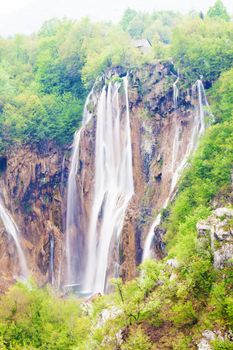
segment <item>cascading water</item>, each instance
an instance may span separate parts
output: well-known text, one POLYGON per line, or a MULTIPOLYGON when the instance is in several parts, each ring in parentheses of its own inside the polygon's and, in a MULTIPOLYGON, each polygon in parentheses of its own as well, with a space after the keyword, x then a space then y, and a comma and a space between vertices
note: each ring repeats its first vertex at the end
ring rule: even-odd
POLYGON ((109 83, 108 88, 104 87, 98 102, 97 115, 95 157, 95 179, 94 196, 89 225, 88 236, 88 248, 87 261, 85 273, 84 290, 91 293, 104 292, 106 285, 106 279, 111 242, 115 240, 115 246, 117 246, 123 226, 125 214, 128 204, 134 192, 132 161, 131 136, 129 113, 128 92, 128 79, 123 77, 125 104, 126 108, 124 113, 121 113, 119 101, 120 95, 119 89, 121 88, 120 83, 109 83))
MULTIPOLYGON (((181 159, 177 163, 177 158, 179 150, 180 145, 179 136, 179 126, 175 128, 175 132, 172 153, 172 159, 171 166, 170 170, 172 174, 172 178, 171 183, 169 194, 164 203, 162 209, 166 208, 174 193, 177 184, 183 171, 186 166, 190 156, 197 147, 199 139, 204 132, 206 127, 208 124, 206 118, 206 112, 213 120, 213 116, 212 114, 206 97, 204 88, 203 84, 201 80, 197 80, 192 89, 193 97, 198 100, 198 104, 196 110, 196 114, 194 118, 193 128, 192 131, 188 146, 187 145, 186 151, 181 159)), ((151 258, 151 248, 153 244, 154 234, 155 229, 161 222, 161 213, 159 213, 151 226, 145 241, 144 249, 143 254, 143 262, 147 259, 151 258)))
POLYGON ((79 219, 82 217, 82 200, 80 192, 77 187, 76 177, 79 165, 80 140, 86 126, 91 118, 91 114, 87 107, 89 103, 92 90, 86 100, 84 108, 82 126, 75 134, 73 144, 73 148, 71 162, 71 166, 68 181, 67 206, 66 221, 66 255, 67 273, 66 284, 75 284, 80 283, 83 269, 82 266, 83 263, 82 258, 83 248, 83 244, 80 232, 81 231, 79 219))
POLYGON ((55 247, 55 243, 54 236, 52 235, 50 235, 49 240, 50 252, 49 269, 49 278, 52 285, 54 285, 55 279, 54 268, 54 264, 55 250, 54 252, 55 247))
POLYGON ((177 82, 178 84, 180 77, 179 79, 179 74, 178 72, 178 76, 176 80, 173 84, 173 101, 174 107, 176 110, 178 106, 178 102, 179 90, 177 86, 177 82))
POLYGON ((4 204, 1 198, 0 199, 0 217, 3 223, 6 230, 7 234, 13 238, 16 248, 18 256, 20 270, 20 274, 19 278, 25 281, 28 277, 28 270, 26 261, 24 253, 20 243, 19 235, 20 236, 18 228, 13 218, 9 212, 4 205, 4 204))
POLYGON ((62 196, 64 194, 65 186, 64 180, 65 178, 65 165, 66 155, 64 155, 62 161, 61 177, 61 192, 62 196))
POLYGON ((211 123, 210 122, 214 120, 214 117, 212 113, 208 102, 206 97, 205 90, 203 85, 202 80, 198 79, 192 88, 192 92, 194 97, 197 96, 198 98, 198 105, 197 114, 199 115, 200 121, 200 132, 202 135, 206 127, 207 126, 211 123), (205 118, 206 112, 209 116, 209 120, 208 120, 205 118))

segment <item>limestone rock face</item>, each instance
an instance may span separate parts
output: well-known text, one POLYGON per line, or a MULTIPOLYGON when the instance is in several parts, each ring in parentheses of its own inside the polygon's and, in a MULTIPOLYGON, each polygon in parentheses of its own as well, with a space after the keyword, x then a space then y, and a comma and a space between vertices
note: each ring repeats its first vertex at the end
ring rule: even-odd
POLYGON ((204 338, 202 339, 201 340, 198 345, 198 350, 210 350, 212 349, 209 342, 204 338))
POLYGON ((228 208, 217 208, 209 218, 200 222, 197 224, 198 236, 200 238, 209 238, 213 254, 214 260, 214 266, 219 269, 221 269, 230 264, 232 264, 233 254, 233 210, 228 208))
POLYGON ((221 248, 214 252, 214 266, 217 268, 224 268, 225 265, 230 263, 230 262, 228 261, 232 260, 233 256, 233 244, 224 244, 221 248))
POLYGON ((116 307, 112 307, 108 309, 105 309, 101 312, 99 316, 99 320, 96 327, 98 328, 103 327, 103 326, 109 319, 113 319, 122 314, 122 310, 116 308, 116 307))
MULTIPOLYGON (((135 195, 128 209, 127 218, 123 231, 122 238, 122 274, 123 278, 129 279, 136 276, 136 265, 141 262, 144 244, 151 225, 159 211, 161 210, 169 194, 171 186, 174 169, 179 163, 187 150, 194 121, 195 109, 190 100, 189 91, 181 94, 177 110, 173 103, 173 91, 171 82, 174 81, 173 67, 169 64, 158 64, 156 65, 147 67, 143 70, 139 70, 129 75, 129 92, 133 164, 135 195), (177 137, 180 149, 174 152, 174 141, 177 137), (133 255, 135 261, 129 266, 128 262, 131 260, 133 255), (131 221, 130 231, 128 228, 129 217, 131 217, 131 221)), ((164 232, 157 226, 154 236, 154 254, 155 258, 162 258, 164 246, 162 240, 164 232)))
MULTIPOLYGON (((67 176, 67 170, 64 165, 63 158, 63 151, 51 145, 49 145, 45 148, 41 149, 35 149, 29 146, 15 147, 11 151, 7 156, 7 167, 1 178, 1 188, 6 207, 10 210, 19 229, 21 237, 21 244, 25 254, 30 273, 35 280, 41 285, 52 281, 52 274, 50 270, 50 240, 52 236, 54 240, 54 261, 56 280, 58 280, 60 262, 62 258, 63 244, 63 197, 64 187, 67 176), (62 172, 62 163, 64 167, 62 172)), ((0 265, 1 271, 4 271, 6 276, 1 275, 0 282, 0 289, 4 291, 6 278, 13 281, 18 263, 17 253, 13 242, 9 242, 9 238, 6 233, 3 225, 1 222, 0 265)))
POLYGON ((216 339, 216 334, 213 332, 209 330, 205 330, 202 335, 203 337, 198 344, 198 350, 211 350, 212 348, 210 344, 210 342, 216 339))
POLYGON ((228 340, 232 341, 232 335, 230 331, 223 334, 218 330, 210 331, 212 330, 205 330, 202 334, 202 338, 200 341, 197 345, 198 350, 213 350, 213 345, 210 343, 213 342, 215 340, 219 340, 221 341, 228 340))

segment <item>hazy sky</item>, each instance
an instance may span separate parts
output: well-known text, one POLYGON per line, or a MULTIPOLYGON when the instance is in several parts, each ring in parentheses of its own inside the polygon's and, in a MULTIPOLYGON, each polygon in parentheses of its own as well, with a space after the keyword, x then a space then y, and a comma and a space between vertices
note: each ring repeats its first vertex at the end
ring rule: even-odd
MULTIPOLYGON (((59 17, 80 18, 86 16, 88 16, 95 20, 99 20, 103 19, 108 20, 115 20, 119 19, 126 8, 129 7, 144 11, 168 9, 186 12, 193 9, 206 11, 216 0, 97 0, 13 0, 0 0, 0 35, 5 36, 17 33, 30 33, 37 30, 44 21, 50 18, 59 17)), ((233 0, 225 0, 224 2, 230 13, 233 13, 233 0)))

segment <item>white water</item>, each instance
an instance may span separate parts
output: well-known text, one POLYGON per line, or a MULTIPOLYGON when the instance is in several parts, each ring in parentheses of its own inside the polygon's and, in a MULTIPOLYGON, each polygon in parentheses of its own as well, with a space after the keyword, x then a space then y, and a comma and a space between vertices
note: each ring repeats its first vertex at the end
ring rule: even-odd
POLYGON ((205 129, 210 123, 210 122, 214 120, 214 117, 212 113, 208 102, 206 96, 204 87, 202 82, 199 78, 195 83, 192 88, 192 92, 194 97, 197 96, 198 98, 198 105, 197 114, 199 115, 200 121, 200 132, 202 135, 205 129), (209 120, 205 119, 206 115, 210 116, 209 117, 209 120))
POLYGON ((64 192, 65 186, 64 184, 65 172, 65 165, 66 155, 64 154, 62 161, 61 177, 61 193, 63 196, 64 192))
POLYGON ((110 247, 113 241, 116 247, 123 227, 125 214, 128 204, 134 192, 132 161, 131 136, 130 127, 128 96, 128 80, 124 77, 124 90, 126 110, 124 114, 121 113, 119 100, 120 96, 119 90, 121 85, 118 82, 113 85, 109 83, 108 88, 104 87, 98 102, 96 134, 95 159, 95 183, 93 203, 89 225, 88 236, 88 248, 87 261, 85 275, 84 290, 94 293, 98 292, 103 293, 105 289, 109 254, 111 254, 110 247))
POLYGON ((80 232, 78 232, 77 224, 77 220, 79 220, 77 212, 81 204, 78 196, 78 192, 76 178, 77 173, 79 165, 80 142, 82 134, 86 126, 91 119, 91 115, 87 107, 90 100, 90 96, 92 95, 92 90, 86 100, 84 108, 82 126, 75 134, 72 149, 71 166, 69 174, 68 183, 67 203, 66 224, 66 256, 67 272, 67 276, 66 280, 67 284, 78 283, 80 278, 80 270, 79 272, 82 257, 81 256, 81 250, 84 248, 77 244, 77 247, 73 247, 74 242, 76 237, 79 236, 80 232), (76 248, 76 254, 71 254, 76 248))
POLYGON ((28 270, 26 261, 23 250, 21 246, 19 237, 20 237, 19 231, 17 226, 13 218, 9 212, 4 205, 2 200, 0 197, 0 217, 3 223, 6 230, 7 234, 13 238, 16 248, 18 256, 20 270, 20 274, 19 278, 25 281, 28 277, 28 270))
POLYGON ((179 79, 179 74, 178 72, 178 76, 176 80, 173 84, 173 101, 174 107, 176 110, 178 106, 178 102, 179 90, 177 86, 177 82, 178 84, 180 77, 179 79))
MULTIPOLYGON (((204 132, 207 125, 206 116, 206 112, 213 120, 213 116, 212 114, 206 97, 204 88, 203 84, 201 80, 197 80, 197 82, 193 85, 192 89, 194 98, 197 97, 198 105, 196 109, 196 114, 194 118, 194 122, 190 140, 185 153, 181 160, 177 163, 177 159, 180 145, 179 134, 179 127, 180 126, 176 125, 173 145, 171 166, 170 170, 173 174, 169 194, 164 203, 161 209, 165 209, 174 194, 174 191, 179 180, 188 162, 190 156, 194 151, 197 147, 199 140, 201 136, 204 132)), ((151 249, 153 244, 154 234, 155 229, 161 222, 161 213, 159 213, 155 219, 147 235, 145 242, 142 261, 151 258, 152 254, 151 249)))
POLYGON ((51 284, 54 285, 55 281, 55 277, 54 264, 55 250, 54 252, 55 246, 55 242, 54 237, 52 234, 49 239, 50 251, 50 260, 49 264, 50 280, 51 284))

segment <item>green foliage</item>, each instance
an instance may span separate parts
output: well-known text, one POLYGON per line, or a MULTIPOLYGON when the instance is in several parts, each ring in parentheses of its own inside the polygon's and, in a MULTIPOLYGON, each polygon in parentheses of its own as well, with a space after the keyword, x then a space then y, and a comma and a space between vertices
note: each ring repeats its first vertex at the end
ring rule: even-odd
POLYGON ((17 96, 12 102, 5 105, 3 118, 5 138, 17 142, 38 142, 48 140, 53 140, 60 144, 69 142, 74 132, 82 119, 82 105, 69 93, 61 95, 46 95, 40 96, 33 94, 25 93, 17 96))
POLYGON ((178 335, 172 345, 173 346, 173 350, 186 350, 190 348, 189 346, 191 341, 191 337, 189 336, 185 336, 181 334, 180 336, 178 335))
POLYGON ((152 346, 151 342, 150 342, 148 337, 145 334, 141 328, 137 328, 136 330, 133 330, 126 342, 121 347, 122 350, 136 350, 134 349, 141 350, 150 350, 152 346))
POLYGON ((95 34, 90 38, 86 44, 86 61, 84 66, 82 70, 83 80, 86 86, 92 85, 97 76, 101 75, 108 69, 114 66, 118 66, 120 65, 126 68, 131 68, 140 64, 146 62, 147 58, 140 53, 137 49, 135 49, 131 43, 130 37, 118 26, 100 25, 96 25, 95 30, 95 34))
POLYGON ((64 40, 64 35, 71 30, 72 23, 66 20, 62 21, 54 21, 48 22, 37 36, 29 37, 17 36, 11 39, 0 42, 0 49, 2 56, 2 60, 0 66, 0 85, 1 97, 0 106, 1 142, 0 147, 3 149, 9 146, 12 142, 42 142, 52 140, 60 144, 71 142, 74 130, 76 130, 82 117, 82 108, 86 93, 81 80, 81 66, 76 56, 75 64, 73 65, 70 59, 63 59, 60 48, 64 40))
POLYGON ((183 326, 193 324, 197 322, 197 318, 194 311, 193 306, 191 301, 187 301, 186 303, 181 302, 172 307, 172 315, 171 320, 178 326, 183 326))
POLYGON ((113 281, 116 289, 116 303, 120 305, 124 313, 125 317, 126 325, 135 323, 142 320, 147 318, 151 314, 155 315, 155 314, 159 307, 159 303, 155 300, 150 301, 146 305, 145 299, 148 295, 155 287, 158 280, 159 274, 159 264, 153 261, 148 261, 143 264, 141 273, 140 277, 124 285, 121 280, 117 280, 113 281))
POLYGON ((102 22, 93 23, 87 18, 80 21, 59 20, 55 19, 49 21, 44 24, 38 34, 29 37, 18 35, 13 38, 0 41, 0 96, 0 150, 4 151, 13 142, 42 142, 51 140, 61 144, 66 144, 71 142, 74 130, 79 126, 82 110, 87 93, 97 77, 112 67, 120 65, 128 70, 146 63, 152 63, 155 59, 170 57, 170 43, 173 58, 180 70, 192 82, 202 74, 205 80, 212 82, 225 70, 229 69, 232 65, 233 49, 232 23, 221 21, 225 9, 218 1, 204 21, 199 16, 191 14, 187 17, 168 11, 154 12, 148 15, 128 8, 119 24, 106 23, 102 22), (147 53, 143 53, 134 47, 132 40, 136 38, 146 38, 150 40, 153 48, 147 53), (175 28, 172 42, 172 32, 175 28))
MULTIPOLYGON (((221 320, 223 316, 225 323, 230 329, 233 327, 233 297, 228 295, 229 293, 229 289, 225 280, 224 282, 219 282, 215 284, 213 289, 211 293, 211 304, 213 307, 212 316, 217 322, 221 324, 221 320)), ((231 286, 232 288, 232 283, 231 286)))
POLYGON ((107 23, 103 22, 93 23, 87 18, 80 21, 76 21, 52 19, 44 24, 38 33, 32 36, 27 36, 18 35, 10 39, 0 39, 0 128, 0 151, 2 152, 14 142, 20 143, 53 141, 60 144, 66 144, 71 142, 74 131, 79 127, 83 106, 87 94, 97 77, 105 73, 108 69, 119 65, 128 70, 146 63, 152 62, 155 58, 165 56, 164 43, 169 41, 171 34, 171 29, 175 24, 178 16, 168 12, 162 12, 154 13, 152 17, 128 9, 120 24, 107 23), (151 39, 153 48, 147 53, 142 52, 134 47, 132 40, 135 35, 134 31, 151 39), (143 34, 140 28, 139 21, 143 27, 143 34))
POLYGON ((201 76, 203 76, 204 80, 210 82, 210 83, 216 80, 222 72, 231 68, 233 59, 233 22, 224 22, 209 18, 203 20, 200 18, 195 18, 191 20, 188 19, 180 24, 174 31, 171 50, 173 58, 176 63, 176 65, 185 76, 190 83, 192 83, 201 76))
POLYGON ((211 92, 211 98, 213 102, 213 110, 217 122, 225 121, 229 120, 228 121, 233 119, 233 68, 228 71, 222 74, 220 78, 214 85, 211 92))
POLYGON ((210 7, 207 13, 207 16, 213 18, 219 18, 223 20, 228 21, 230 20, 230 15, 228 13, 226 8, 221 0, 217 0, 214 5, 215 6, 210 7))
POLYGON ((72 349, 75 344, 84 344, 83 339, 87 334, 90 324, 89 318, 82 316, 81 308, 76 300, 62 300, 53 295, 48 291, 31 287, 30 288, 22 285, 16 285, 5 295, 1 297, 0 304, 0 340, 3 345, 2 349, 28 349, 65 350, 72 349))
POLYGON ((213 348, 215 350, 232 350, 233 348, 233 343, 228 340, 222 341, 224 340, 216 340, 212 342, 213 348))
POLYGON ((158 40, 165 44, 170 44, 172 35, 172 30, 181 19, 181 15, 177 13, 170 11, 162 11, 147 13, 138 12, 130 8, 126 10, 120 23, 124 31, 128 32, 132 38, 137 39, 145 38, 149 39, 152 43, 158 40))
POLYGON ((124 31, 127 31, 127 27, 128 28, 130 23, 137 15, 137 11, 133 9, 129 8, 127 9, 126 9, 124 13, 120 23, 124 31))

